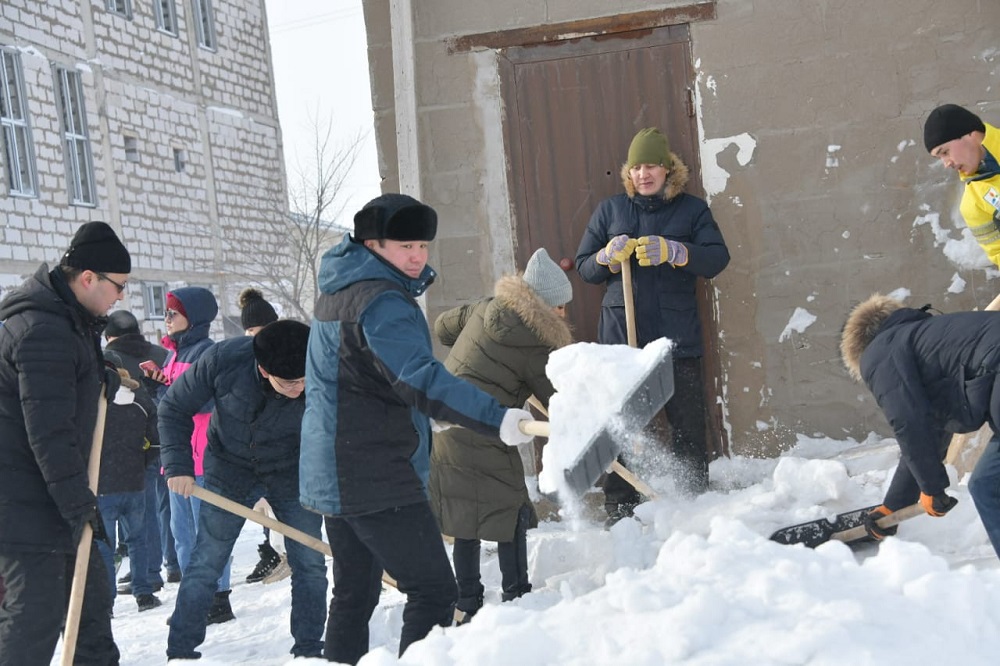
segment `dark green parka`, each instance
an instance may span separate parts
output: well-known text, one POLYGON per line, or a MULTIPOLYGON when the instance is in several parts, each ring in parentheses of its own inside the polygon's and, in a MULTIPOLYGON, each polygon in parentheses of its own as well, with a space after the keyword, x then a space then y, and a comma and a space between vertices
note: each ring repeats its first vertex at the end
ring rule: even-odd
MULTIPOLYGON (((497 281, 494 297, 445 312, 435 321, 435 333, 442 344, 452 348, 444 364, 451 373, 476 385, 508 407, 522 406, 532 393, 546 406, 554 390, 544 371, 550 352, 573 342, 568 324, 533 291, 521 276, 507 276, 497 281)), ((430 482, 431 502, 444 534, 458 538, 506 542, 513 540, 518 510, 530 502, 525 484, 523 466, 517 448, 506 446, 499 438, 481 435, 467 429, 455 427, 435 434, 432 450, 430 482)), ((537 518, 532 514, 531 527, 537 526, 537 518)))

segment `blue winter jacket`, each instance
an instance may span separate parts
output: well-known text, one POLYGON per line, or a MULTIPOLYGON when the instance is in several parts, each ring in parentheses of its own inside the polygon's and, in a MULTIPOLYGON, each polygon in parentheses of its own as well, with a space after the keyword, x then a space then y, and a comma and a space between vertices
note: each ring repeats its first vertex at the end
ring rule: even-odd
MULTIPOLYGON (((627 344, 623 286, 621 275, 596 262, 596 255, 613 237, 624 234, 632 238, 655 235, 683 243, 688 249, 688 264, 675 268, 667 262, 655 267, 640 267, 633 256, 632 267, 637 339, 639 347, 661 337, 671 339, 676 345, 672 355, 677 358, 701 357, 703 353, 702 336, 696 301, 697 277, 714 278, 729 264, 730 256, 719 228, 706 201, 683 192, 688 173, 687 169, 674 154, 674 161, 663 195, 647 196, 632 193, 613 196, 601 202, 591 217, 577 252, 576 267, 581 278, 588 283, 606 285, 598 334, 599 343, 627 344)), ((627 191, 631 191, 627 171, 623 169, 622 176, 627 191)))
POLYGON ((505 409, 488 394, 450 374, 433 356, 428 324, 414 298, 423 293, 436 275, 428 266, 418 279, 410 278, 349 237, 322 257, 319 281, 321 292, 310 333, 306 372, 306 409, 303 422, 300 467, 300 500, 305 507, 327 515, 357 515, 426 501, 429 470, 430 426, 428 416, 496 437, 505 409))
MULTIPOLYGON (((280 474, 297 475, 300 435, 305 401, 303 397, 290 399, 274 391, 269 382, 260 375, 254 355, 251 337, 244 336, 219 342, 207 349, 195 363, 174 382, 159 405, 159 429, 161 441, 161 457, 166 477, 194 476, 191 442, 194 417, 206 402, 213 400, 215 407, 209 422, 204 462, 206 475, 219 479, 242 479, 256 475, 280 474)), ((235 497, 247 489, 232 488, 235 497)))

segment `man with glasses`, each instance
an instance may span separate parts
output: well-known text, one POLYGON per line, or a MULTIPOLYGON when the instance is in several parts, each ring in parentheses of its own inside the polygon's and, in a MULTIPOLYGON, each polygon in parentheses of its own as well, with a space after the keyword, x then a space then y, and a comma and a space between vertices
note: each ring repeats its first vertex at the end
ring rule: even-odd
POLYGON ((110 584, 96 545, 103 531, 87 472, 101 389, 113 394, 118 384, 106 374, 99 341, 109 308, 122 299, 131 266, 129 253, 110 226, 100 221, 81 225, 54 271, 43 264, 34 275, 0 302, 0 472, 0 579, 5 580, 6 598, 0 608, 0 666, 50 663, 64 621, 78 545, 84 526, 89 522, 96 531, 90 555, 76 654, 77 663, 118 664, 119 652, 112 637, 110 584))
MULTIPOLYGON (((159 406, 161 456, 170 490, 188 498, 195 484, 191 446, 192 418, 207 401, 216 405, 207 432, 208 443, 204 456, 204 487, 250 508, 262 497, 266 498, 278 520, 320 540, 322 517, 303 508, 299 502, 299 456, 301 424, 305 406, 304 380, 309 327, 301 322, 280 320, 264 327, 257 335, 228 339, 213 346, 171 386, 159 406)), ((182 579, 170 625, 167 659, 200 657, 195 648, 205 640, 206 614, 212 604, 217 580, 227 564, 245 519, 204 502, 200 510, 196 545, 182 579)), ((327 571, 323 555, 293 540, 285 540, 288 559, 292 572, 291 631, 294 642, 290 653, 296 657, 321 657, 326 616, 327 571)))

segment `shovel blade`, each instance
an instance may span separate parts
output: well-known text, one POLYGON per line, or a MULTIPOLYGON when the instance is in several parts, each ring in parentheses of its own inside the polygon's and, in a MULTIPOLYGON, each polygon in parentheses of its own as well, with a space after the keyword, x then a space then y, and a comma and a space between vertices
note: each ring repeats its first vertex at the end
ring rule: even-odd
MULTIPOLYGON (((674 388, 672 358, 666 354, 636 385, 625 398, 620 414, 614 418, 620 421, 623 427, 638 432, 648 424, 673 395, 674 388)), ((607 471, 622 451, 621 440, 624 434, 609 424, 604 424, 591 438, 581 454, 574 463, 564 471, 564 477, 569 489, 577 495, 582 495, 595 484, 599 477, 607 471)))
POLYGON ((814 548, 830 540, 834 535, 863 525, 865 516, 878 505, 838 514, 832 521, 823 518, 779 529, 771 535, 770 540, 787 545, 802 544, 809 548, 814 548))

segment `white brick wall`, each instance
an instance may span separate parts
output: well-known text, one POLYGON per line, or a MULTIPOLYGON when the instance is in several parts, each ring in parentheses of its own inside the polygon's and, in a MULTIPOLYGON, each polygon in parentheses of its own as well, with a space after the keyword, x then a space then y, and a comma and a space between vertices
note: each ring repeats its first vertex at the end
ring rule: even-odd
MULTIPOLYGON (((176 0, 178 36, 157 31, 152 1, 134 0, 132 20, 107 11, 103 0, 1 0, 0 5, 0 46, 20 52, 38 177, 37 198, 9 197, 4 152, 0 157, 0 274, 29 276, 40 261, 55 262, 81 222, 104 219, 118 229, 134 260, 127 306, 142 320, 144 315, 141 280, 165 282, 172 288, 188 284, 211 285, 220 298, 221 313, 238 316, 234 295, 246 281, 247 238, 260 250, 274 252, 281 240, 266 220, 267 213, 287 200, 262 0, 213 0, 217 50, 194 47, 191 0, 176 0), (82 77, 97 196, 96 207, 70 205, 53 64, 78 70, 82 77), (126 160, 125 136, 136 138, 139 162, 126 160), (174 149, 184 151, 185 169, 177 173, 174 163, 174 149)), ((162 321, 148 321, 144 328, 151 333, 162 328, 162 321)), ((222 333, 220 321, 213 332, 222 333)))

